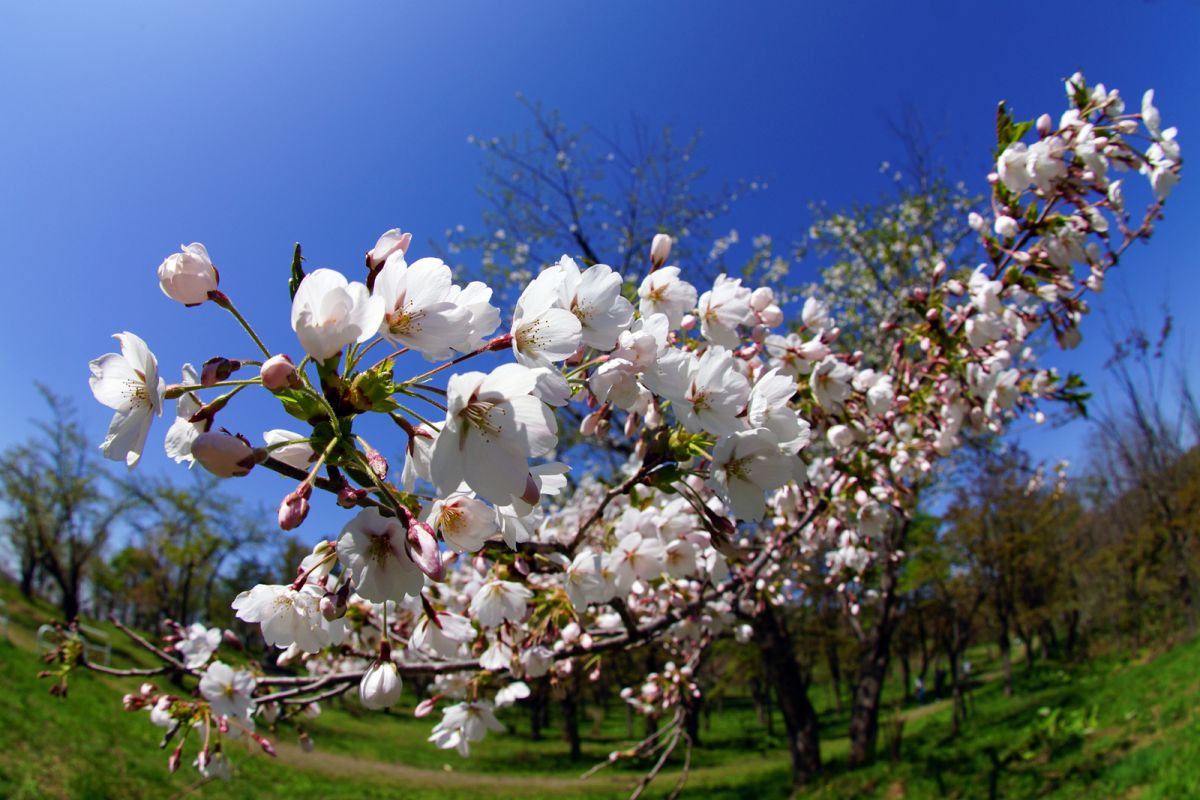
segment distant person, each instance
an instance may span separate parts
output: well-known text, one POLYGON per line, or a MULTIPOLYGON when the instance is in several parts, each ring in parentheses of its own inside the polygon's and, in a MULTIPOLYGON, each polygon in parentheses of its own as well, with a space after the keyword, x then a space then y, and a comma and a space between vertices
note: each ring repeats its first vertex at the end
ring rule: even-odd
POLYGON ((962 666, 962 674, 964 679, 964 683, 968 685, 970 684, 972 670, 972 666, 969 660, 964 659, 962 666))
POLYGON ((923 679, 918 676, 914 683, 918 703, 923 705, 925 701, 925 685, 923 679))

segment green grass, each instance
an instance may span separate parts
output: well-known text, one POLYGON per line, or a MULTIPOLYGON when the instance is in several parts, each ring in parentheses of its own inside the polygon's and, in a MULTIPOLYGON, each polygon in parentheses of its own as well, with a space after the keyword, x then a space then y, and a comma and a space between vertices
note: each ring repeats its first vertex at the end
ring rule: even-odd
MULTIPOLYGON (((517 712, 504 717, 511 733, 487 738, 467 760, 426 743, 432 720, 414 720, 409 706, 385 715, 359 713, 351 702, 326 704, 325 714, 308 725, 317 750, 307 755, 296 744, 296 731, 286 727, 272 735, 281 755, 276 761, 236 742, 230 752, 239 775, 231 783, 196 786, 193 744, 178 774, 166 771, 166 752, 157 749, 158 734, 144 712, 126 713, 120 709, 120 695, 137 683, 90 674, 73 675, 67 700, 51 697, 32 643, 37 623, 54 615, 47 605, 22 603, 8 585, 0 584, 12 620, 9 641, 0 640, 0 798, 288 797, 361 798, 625 797, 646 764, 618 764, 581 783, 577 776, 614 749, 626 746, 624 713, 616 703, 598 724, 583 714, 584 759, 572 764, 555 728, 539 741, 530 739, 526 715, 517 712)), ((845 765, 845 716, 823 712, 823 751, 829 775, 805 794, 815 798, 986 798, 993 754, 1013 756, 995 774, 999 797, 1177 798, 1200 795, 1200 645, 1193 642, 1141 663, 1098 662, 1069 670, 1047 663, 1028 673, 1018 667, 1015 697, 1006 698, 997 682, 986 682, 972 693, 972 713, 958 737, 952 737, 947 703, 906 710, 901 760, 849 772, 845 765), (1060 709, 1058 734, 1038 736, 1048 725, 1042 709, 1060 709)), ((758 725, 750 703, 727 698, 696 751, 686 797, 768 799, 788 796, 789 781, 779 719, 771 737, 758 725)), ((113 638, 115 663, 147 663, 116 634, 113 638)), ((677 763, 660 778, 649 797, 664 797, 678 774, 677 763)), ((981 674, 990 669, 981 652, 975 660, 981 674)), ((813 692, 818 706, 829 702, 826 691, 813 692)))

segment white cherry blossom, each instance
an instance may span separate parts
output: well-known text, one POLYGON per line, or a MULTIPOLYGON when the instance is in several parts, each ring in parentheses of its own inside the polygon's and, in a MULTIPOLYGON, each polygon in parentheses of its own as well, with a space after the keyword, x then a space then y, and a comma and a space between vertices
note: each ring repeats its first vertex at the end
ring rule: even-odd
POLYGON ((159 377, 157 359, 140 337, 128 332, 113 335, 121 345, 121 354, 108 353, 90 362, 90 388, 96 399, 116 412, 110 424, 107 435, 100 446, 105 458, 124 462, 132 469, 140 459, 153 417, 162 415, 162 397, 166 383, 159 377))
POLYGON ((432 450, 430 461, 431 478, 440 491, 447 494, 456 490, 464 482, 481 497, 497 505, 506 505, 525 494, 528 475, 528 458, 547 454, 557 444, 557 423, 545 405, 532 395, 536 382, 535 372, 518 364, 505 364, 489 373, 470 372, 453 376, 447 386, 447 418, 432 450))
POLYGON ((345 527, 337 543, 337 559, 348 569, 359 595, 376 602, 402 601, 405 596, 416 597, 424 585, 424 576, 407 551, 408 530, 397 518, 384 516, 376 507, 362 509, 345 527))
POLYGON ((352 343, 365 341, 375 335, 383 321, 384 305, 380 297, 372 297, 364 284, 348 281, 342 274, 330 269, 317 269, 305 276, 298 288, 292 304, 291 324, 306 352, 317 361, 325 361, 352 343))

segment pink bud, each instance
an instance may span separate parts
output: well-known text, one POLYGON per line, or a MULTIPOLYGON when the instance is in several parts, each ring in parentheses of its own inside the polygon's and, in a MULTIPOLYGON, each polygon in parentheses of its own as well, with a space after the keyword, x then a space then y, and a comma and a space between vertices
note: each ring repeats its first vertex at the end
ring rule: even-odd
POLYGON ((366 451, 367 460, 370 467, 375 474, 381 481, 386 479, 389 470, 389 466, 386 458, 373 448, 367 446, 366 451))
POLYGON ((313 488, 307 483, 302 483, 297 489, 287 495, 280 504, 278 511, 278 522, 281 530, 293 530, 301 525, 309 512, 309 499, 313 488))
POLYGON ((366 263, 370 269, 375 270, 383 266, 389 256, 397 252, 406 253, 412 239, 412 233, 402 233, 399 228, 394 228, 382 234, 373 248, 366 254, 366 263))
POLYGON ((419 718, 425 717, 434 711, 440 696, 436 696, 422 701, 418 704, 414 710, 414 717, 419 718))
POLYGON ((772 289, 768 287, 759 287, 751 293, 749 304, 752 310, 756 312, 760 312, 774 303, 774 293, 772 289))
POLYGON ((528 474, 524 492, 521 497, 521 500, 530 505, 537 504, 541 496, 540 487, 532 474, 528 474))
POLYGON ((368 495, 367 490, 353 487, 346 485, 339 490, 336 501, 338 505, 344 508, 353 508, 357 506, 360 500, 368 495))
POLYGON ((592 436, 596 434, 598 424, 604 410, 602 409, 585 416, 580 425, 580 434, 583 436, 592 436))
POLYGON ((344 616, 348 607, 347 599, 339 593, 328 592, 319 600, 319 608, 322 615, 326 620, 331 622, 344 616))
POLYGON ((149 696, 155 692, 156 688, 151 682, 146 682, 141 685, 139 689, 139 693, 144 696, 149 696))
POLYGON ((177 771, 180 765, 182 754, 183 743, 181 742, 172 753, 168 760, 168 766, 169 772, 173 773, 177 771))
POLYGON ((445 574, 445 566, 441 558, 436 537, 432 529, 426 522, 413 522, 409 527, 407 536, 408 554, 421 571, 435 581, 441 580, 445 574))
POLYGON ((624 434, 628 437, 632 437, 637 431, 639 427, 639 415, 634 412, 630 412, 626 417, 623 429, 624 434))
POLYGON ((681 327, 685 331, 691 331, 695 326, 697 322, 696 316, 691 314, 687 314, 682 318, 681 327))
POLYGON ((294 365, 290 357, 285 354, 277 354, 264 362, 260 370, 260 376, 264 387, 273 392, 288 388, 295 388, 300 382, 294 365))
POLYGON ((192 445, 192 455, 206 470, 219 477, 239 477, 248 474, 256 460, 254 450, 245 439, 225 432, 210 431, 199 434, 192 445))
POLYGON ((255 732, 250 734, 261 747, 266 754, 273 757, 277 755, 270 741, 265 737, 255 732))
POLYGON ((242 366, 238 360, 227 359, 223 357, 215 357, 207 360, 202 367, 200 381, 202 386, 209 387, 227 379, 242 366))
POLYGON ((652 266, 652 271, 657 269, 664 265, 670 254, 672 246, 672 240, 670 236, 666 234, 659 233, 654 236, 651 243, 650 252, 650 258, 652 266))
POLYGON ((1040 136, 1044 138, 1048 136, 1053 132, 1052 121, 1050 115, 1043 113, 1037 120, 1036 127, 1040 136))

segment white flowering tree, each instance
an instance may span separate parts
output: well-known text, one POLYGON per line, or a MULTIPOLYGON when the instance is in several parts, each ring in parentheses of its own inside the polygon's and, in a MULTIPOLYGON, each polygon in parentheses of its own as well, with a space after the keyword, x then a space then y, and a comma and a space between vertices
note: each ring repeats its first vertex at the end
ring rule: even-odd
MULTIPOLYGON (((299 528, 318 495, 347 509, 347 523, 336 538, 318 537, 293 574, 230 598, 239 619, 257 625, 277 659, 235 666, 221 650, 221 634, 197 624, 159 641, 128 633, 162 665, 128 670, 96 665, 68 639, 48 674, 60 691, 74 669, 175 678, 183 690, 147 683, 124 703, 166 729, 173 770, 188 756, 204 776, 230 774, 224 739, 247 734, 272 751, 256 724, 293 721, 325 699, 355 690, 367 709, 394 705, 409 675, 433 680, 417 716, 439 713, 429 741, 468 756, 472 744, 501 728, 494 711, 529 694, 528 678, 597 679, 610 655, 652 644, 670 659, 622 692, 634 710, 658 720, 656 732, 628 752, 658 757, 633 794, 639 795, 680 745, 690 749, 689 722, 699 690, 695 672, 716 637, 757 638, 764 649, 791 647, 770 622, 779 605, 792 600, 819 552, 825 577, 852 610, 873 601, 860 591, 862 575, 876 567, 891 575, 902 551, 884 540, 910 510, 911 488, 972 429, 1002 430, 1008 420, 1045 400, 1069 398, 1074 387, 1038 364, 1030 337, 1049 329, 1066 345, 1077 341, 1087 298, 1131 243, 1147 237, 1181 168, 1174 129, 1163 129, 1150 92, 1137 113, 1128 113, 1119 95, 1076 75, 1067 84, 1068 110, 1058 119, 1016 124, 1002 107, 990 211, 978 223, 984 262, 963 278, 936 262, 905 301, 914 312, 885 330, 887 358, 871 365, 842 345, 830 307, 812 297, 802 305, 798 330, 780 336, 790 308, 775 291, 723 275, 698 287, 670 259, 670 241, 654 241, 636 292, 622 293, 627 274, 564 256, 538 273, 503 314, 482 282, 460 283, 441 260, 410 257, 411 236, 389 230, 368 253, 363 283, 326 268, 304 273, 298 250, 293 264, 291 323, 304 356, 297 362, 267 344, 221 288, 207 249, 196 243, 164 260, 158 274, 165 295, 188 307, 211 302, 229 312, 261 354, 245 360, 211 359, 168 386, 147 343, 132 333, 117 334, 121 349, 91 362, 93 394, 116 412, 102 448, 106 457, 136 465, 156 416, 175 401, 166 451, 226 479, 267 468, 285 479, 277 522, 285 531, 299 528), (623 471, 609 480, 555 459, 566 408, 584 409, 580 432, 601 442, 619 431, 635 444, 623 471), (242 392, 268 392, 280 403, 277 419, 239 418, 242 392), (1126 206, 1122 172, 1143 173, 1150 181, 1144 213, 1134 216, 1126 206), (398 474, 380 453, 403 447, 406 458, 398 474), (263 430, 261 442, 229 430, 263 430)), ((803 693, 782 698, 797 782, 815 775, 821 761, 803 693)))

